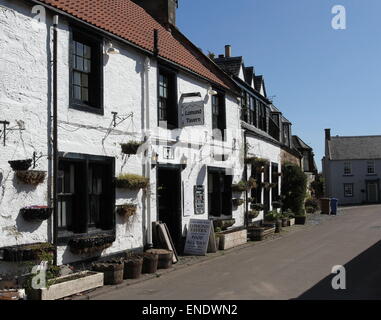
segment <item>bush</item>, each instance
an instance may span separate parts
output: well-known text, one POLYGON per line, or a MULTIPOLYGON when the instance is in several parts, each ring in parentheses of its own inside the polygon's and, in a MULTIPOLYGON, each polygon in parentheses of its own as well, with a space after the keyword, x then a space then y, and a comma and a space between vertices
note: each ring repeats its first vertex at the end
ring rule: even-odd
POLYGON ((292 164, 285 164, 282 169, 283 174, 282 185, 282 193, 284 197, 283 204, 283 210, 291 210, 296 216, 305 215, 304 206, 304 202, 306 197, 307 185, 307 178, 306 176, 299 166, 292 164))
POLYGON ((279 219, 281 219, 282 215, 282 214, 275 210, 268 212, 265 217, 266 222, 267 221, 272 221, 270 222, 277 221, 279 219))
POLYGON ((149 179, 145 177, 139 175, 133 174, 120 174, 116 180, 116 186, 119 188, 131 189, 132 190, 143 189, 147 187, 149 183, 149 179))
POLYGON ((309 207, 313 208, 313 209, 317 210, 319 206, 319 204, 317 200, 312 198, 310 198, 306 200, 305 203, 306 208, 309 207))

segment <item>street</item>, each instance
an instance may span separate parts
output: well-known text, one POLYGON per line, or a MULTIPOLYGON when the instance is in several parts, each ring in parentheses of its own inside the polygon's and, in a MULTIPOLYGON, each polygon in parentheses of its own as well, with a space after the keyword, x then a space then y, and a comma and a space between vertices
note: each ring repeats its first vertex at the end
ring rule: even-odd
POLYGON ((279 239, 232 252, 215 259, 167 274, 155 279, 119 289, 95 297, 95 299, 116 300, 217 300, 237 299, 235 300, 267 299, 381 299, 381 206, 362 207, 341 209, 341 215, 325 220, 321 223, 287 235, 279 239), (343 265, 346 269, 346 290, 332 290, 332 268, 337 265, 343 265))

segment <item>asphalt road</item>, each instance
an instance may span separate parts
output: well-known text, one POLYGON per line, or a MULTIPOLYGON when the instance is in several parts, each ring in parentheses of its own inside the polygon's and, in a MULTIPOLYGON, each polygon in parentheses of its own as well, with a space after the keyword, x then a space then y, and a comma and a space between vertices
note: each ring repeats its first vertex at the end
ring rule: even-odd
POLYGON ((381 299, 381 205, 354 208, 345 208, 340 216, 328 219, 319 224, 288 235, 280 239, 229 253, 213 260, 170 273, 149 281, 111 291, 93 299, 118 300, 217 300, 236 299, 240 300, 275 299, 381 299), (331 284, 334 276, 331 272, 334 265, 346 266, 346 290, 333 290, 331 284))

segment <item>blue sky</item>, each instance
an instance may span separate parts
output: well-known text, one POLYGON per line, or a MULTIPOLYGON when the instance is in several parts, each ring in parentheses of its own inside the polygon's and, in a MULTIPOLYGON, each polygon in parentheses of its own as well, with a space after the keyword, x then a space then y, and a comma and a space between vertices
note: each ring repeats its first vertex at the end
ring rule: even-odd
POLYGON ((241 0, 237 1, 215 0, 179 0, 177 23, 181 31, 205 52, 223 53, 225 44, 232 45, 233 56, 243 56, 246 66, 254 66, 257 74, 264 74, 268 96, 275 96, 274 103, 293 124, 293 132, 314 148, 319 169, 324 151, 324 128, 332 128, 332 135, 381 135, 381 107, 380 73, 381 67, 381 0, 241 0), (330 26, 333 16, 331 12, 333 5, 342 5, 346 8, 347 30, 335 30, 330 26))

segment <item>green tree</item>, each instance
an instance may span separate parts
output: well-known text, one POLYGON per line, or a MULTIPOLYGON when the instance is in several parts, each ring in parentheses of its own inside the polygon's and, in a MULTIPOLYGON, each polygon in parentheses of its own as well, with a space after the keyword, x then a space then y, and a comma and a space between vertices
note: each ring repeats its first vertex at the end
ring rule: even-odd
POLYGON ((304 201, 305 202, 307 187, 307 177, 298 165, 288 163, 282 166, 282 171, 283 175, 282 182, 283 208, 284 211, 291 210, 294 214, 299 215, 305 215, 304 201))

